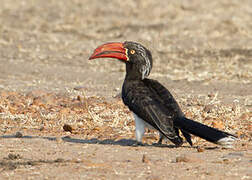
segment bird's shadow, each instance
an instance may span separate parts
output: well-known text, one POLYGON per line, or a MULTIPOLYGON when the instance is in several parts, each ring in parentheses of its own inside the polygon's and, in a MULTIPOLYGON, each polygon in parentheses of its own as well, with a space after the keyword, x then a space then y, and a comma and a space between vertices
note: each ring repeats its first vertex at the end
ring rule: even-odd
MULTIPOLYGON (((176 148, 176 146, 175 145, 165 144, 160 145, 156 143, 151 144, 147 144, 145 143, 141 145, 138 145, 136 141, 132 139, 126 139, 114 140, 110 139, 100 140, 96 138, 88 139, 83 139, 73 138, 68 136, 62 137, 56 137, 38 136, 31 136, 27 135, 27 136, 18 137, 15 135, 2 135, 1 137, 0 135, 0 139, 7 139, 11 138, 26 139, 45 139, 51 141, 57 141, 60 139, 64 141, 65 142, 75 143, 86 144, 94 144, 111 145, 130 146, 136 147, 137 146, 151 147, 170 148, 176 148)), ((193 148, 190 146, 181 146, 187 148, 193 148)))

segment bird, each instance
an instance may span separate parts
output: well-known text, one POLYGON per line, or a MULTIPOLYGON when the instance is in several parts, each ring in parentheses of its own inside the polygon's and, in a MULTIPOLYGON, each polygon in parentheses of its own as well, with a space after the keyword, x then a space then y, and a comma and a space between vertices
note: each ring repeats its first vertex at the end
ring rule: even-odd
POLYGON ((124 42, 111 42, 103 44, 97 47, 89 58, 89 60, 100 58, 111 58, 116 59, 126 64, 126 74, 122 88, 122 99, 125 105, 128 106, 129 110, 133 112, 135 123, 135 129, 136 143, 139 145, 143 145, 142 140, 145 132, 145 128, 149 128, 157 130, 160 135, 157 144, 161 145, 164 138, 168 139, 178 147, 183 144, 183 139, 180 135, 182 134, 187 142, 192 146, 191 134, 204 139, 207 141, 220 145, 226 148, 232 148, 234 141, 238 140, 235 135, 225 132, 190 119, 186 118, 179 105, 168 89, 156 80, 148 78, 153 66, 153 60, 151 52, 145 47, 139 43, 131 41, 126 41, 124 42))

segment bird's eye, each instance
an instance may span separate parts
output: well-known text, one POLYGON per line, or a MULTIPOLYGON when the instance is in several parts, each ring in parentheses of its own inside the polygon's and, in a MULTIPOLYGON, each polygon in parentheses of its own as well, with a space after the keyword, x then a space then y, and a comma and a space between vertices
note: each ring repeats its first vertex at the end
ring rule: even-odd
POLYGON ((130 54, 135 54, 135 50, 130 50, 130 54))

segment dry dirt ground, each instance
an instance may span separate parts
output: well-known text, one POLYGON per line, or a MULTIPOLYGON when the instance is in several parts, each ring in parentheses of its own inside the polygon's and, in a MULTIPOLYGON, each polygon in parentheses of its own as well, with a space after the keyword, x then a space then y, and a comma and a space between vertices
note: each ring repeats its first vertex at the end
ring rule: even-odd
POLYGON ((161 179, 252 179, 252 61, 252 1, 223 0, 201 1, 173 0, 169 1, 159 0, 126 0, 122 1, 110 0, 70 0, 66 1, 42 0, 1 0, 0 11, 0 179, 161 179), (153 51, 154 67, 150 77, 159 80, 171 91, 188 117, 203 123, 237 135, 239 140, 233 149, 224 149, 195 137, 193 138, 194 148, 185 143, 182 147, 176 148, 169 142, 160 147, 154 145, 158 137, 156 132, 148 130, 144 139, 145 146, 134 147, 134 124, 133 117, 120 99, 120 93, 125 73, 123 64, 113 60, 96 60, 89 62, 88 57, 96 46, 109 41, 132 40, 140 42, 153 51))

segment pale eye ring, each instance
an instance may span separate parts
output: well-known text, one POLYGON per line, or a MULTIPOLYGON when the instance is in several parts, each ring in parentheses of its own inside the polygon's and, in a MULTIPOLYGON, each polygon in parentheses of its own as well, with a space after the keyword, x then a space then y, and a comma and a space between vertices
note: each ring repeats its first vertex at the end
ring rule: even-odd
POLYGON ((130 50, 130 54, 135 54, 135 50, 131 49, 133 50, 130 50))

